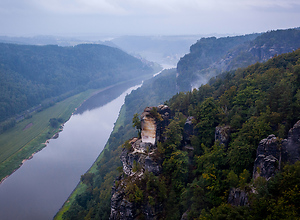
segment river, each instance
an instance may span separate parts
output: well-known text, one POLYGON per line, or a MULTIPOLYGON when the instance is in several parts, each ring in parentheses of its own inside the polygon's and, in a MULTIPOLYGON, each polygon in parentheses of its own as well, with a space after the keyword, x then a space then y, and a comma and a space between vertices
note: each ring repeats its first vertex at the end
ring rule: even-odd
POLYGON ((81 175, 87 171, 103 149, 108 139, 118 115, 120 108, 124 102, 125 96, 138 86, 131 87, 130 89, 120 91, 121 85, 102 92, 85 102, 70 119, 65 123, 63 131, 59 135, 59 139, 51 139, 45 148, 41 151, 35 154, 33 158, 27 161, 15 172, 4 181, 0 186, 0 220, 45 220, 52 219, 56 213, 61 207, 78 183, 81 175))

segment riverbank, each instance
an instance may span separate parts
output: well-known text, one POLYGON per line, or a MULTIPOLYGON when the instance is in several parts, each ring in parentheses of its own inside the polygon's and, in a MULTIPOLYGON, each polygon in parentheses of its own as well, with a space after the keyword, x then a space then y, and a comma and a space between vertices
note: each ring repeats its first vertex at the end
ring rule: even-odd
POLYGON ((75 95, 55 104, 55 105, 48 108, 40 112, 33 114, 31 118, 25 119, 17 124, 14 128, 0 135, 0 144, 1 148, 0 161, 0 177, 1 181, 6 177, 10 175, 17 169, 21 166, 23 161, 31 157, 35 153, 43 149, 46 145, 46 141, 52 138, 55 133, 59 132, 59 128, 52 128, 49 124, 50 118, 59 118, 63 119, 64 124, 71 116, 75 109, 89 97, 95 90, 89 90, 76 95, 75 95), (32 125, 26 129, 24 129, 28 124, 32 125))
MULTIPOLYGON (((67 212, 72 205, 76 198, 76 196, 81 194, 87 189, 87 185, 82 183, 81 181, 80 181, 61 208, 57 213, 54 218, 54 220, 63 220, 63 216, 65 212, 67 212)), ((120 126, 124 126, 125 115, 126 109, 126 105, 125 107, 124 103, 119 113, 119 115, 112 131, 111 134, 112 135, 117 132, 120 126)), ((98 162, 103 158, 105 149, 106 150, 109 150, 109 143, 107 142, 103 150, 99 155, 96 160, 92 165, 90 168, 86 173, 95 173, 98 165, 98 162)))
POLYGON ((33 114, 31 118, 26 119, 20 122, 12 129, 0 135, 0 179, 1 183, 10 175, 19 168, 25 160, 29 159, 32 155, 41 150, 46 146, 46 141, 52 138, 59 130, 59 128, 52 128, 49 124, 50 118, 59 118, 63 119, 63 124, 68 121, 72 114, 76 111, 90 98, 107 90, 116 87, 120 87, 127 84, 129 88, 131 84, 135 79, 124 82, 121 82, 107 87, 96 90, 88 90, 68 98, 40 112, 33 114), (27 127, 30 123, 31 126, 27 127))

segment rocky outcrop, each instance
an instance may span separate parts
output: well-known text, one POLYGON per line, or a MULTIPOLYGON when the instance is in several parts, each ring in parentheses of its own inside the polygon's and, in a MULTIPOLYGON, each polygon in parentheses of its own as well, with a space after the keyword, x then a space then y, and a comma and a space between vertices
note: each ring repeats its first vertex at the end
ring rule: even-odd
POLYGON ((189 116, 186 121, 184 125, 183 136, 183 140, 185 145, 190 145, 191 143, 190 137, 193 135, 194 135, 194 128, 193 121, 194 117, 193 116, 189 116))
POLYGON ((115 184, 112 190, 111 205, 111 213, 110 218, 111 220, 124 219, 137 219, 142 216, 145 219, 157 219, 158 214, 161 210, 161 205, 157 203, 150 205, 148 201, 140 201, 138 203, 128 197, 128 186, 133 184, 136 188, 135 182, 142 180, 145 172, 152 173, 156 176, 161 173, 161 165, 162 161, 159 160, 156 144, 161 137, 165 127, 167 126, 170 115, 170 110, 168 106, 164 105, 161 105, 157 107, 147 107, 141 115, 141 139, 135 138, 131 139, 128 144, 124 148, 120 157, 120 159, 123 165, 123 173, 115 182, 115 184))
POLYGON ((268 180, 270 177, 274 176, 276 172, 280 169, 279 164, 280 166, 279 162, 281 159, 280 145, 278 139, 272 134, 273 135, 269 135, 266 139, 261 140, 257 149, 257 156, 254 163, 253 178, 255 179, 259 176, 264 177, 268 180))
POLYGON ((248 204, 248 195, 245 191, 238 188, 232 188, 229 193, 228 199, 228 203, 235 206, 244 206, 248 204))
MULTIPOLYGON (((123 189, 116 189, 118 188, 114 186, 112 189, 111 206, 111 212, 110 219, 113 220, 129 220, 134 219, 135 214, 134 211, 134 205, 130 202, 129 201, 124 199, 125 193, 123 189)), ((119 181, 120 181, 121 178, 120 178, 116 180, 119 181)))
POLYGON ((297 161, 300 160, 300 121, 298 121, 289 131, 287 139, 283 140, 282 145, 282 160, 283 162, 287 162, 291 164, 293 164, 297 161))
POLYGON ((278 138, 274 134, 270 135, 265 139, 261 140, 257 149, 257 155, 254 164, 253 175, 254 180, 259 176, 264 177, 268 180, 269 178, 273 176, 281 169, 282 163, 287 164, 293 164, 300 159, 300 120, 289 130, 288 138, 280 142, 278 138))
POLYGON ((154 146, 158 140, 159 141, 161 137, 163 129, 167 125, 170 114, 170 109, 168 106, 164 105, 160 105, 157 107, 146 107, 141 115, 141 129, 142 129, 141 133, 142 141, 145 143, 150 143, 154 146))
POLYGON ((219 143, 225 145, 223 146, 228 147, 228 145, 230 141, 231 127, 229 126, 217 126, 215 130, 215 141, 219 141, 219 143))

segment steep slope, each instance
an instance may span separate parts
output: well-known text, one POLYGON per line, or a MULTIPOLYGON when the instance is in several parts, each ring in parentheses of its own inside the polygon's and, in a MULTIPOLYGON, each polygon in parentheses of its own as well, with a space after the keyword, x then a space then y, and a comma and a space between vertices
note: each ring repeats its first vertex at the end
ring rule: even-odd
MULTIPOLYGON (((268 80, 274 76, 270 74, 271 70, 258 80, 263 88, 273 87, 264 94, 259 93, 259 99, 265 96, 273 98, 264 106, 264 100, 253 101, 257 96, 256 91, 252 94, 252 86, 243 92, 241 88, 246 88, 248 84, 243 84, 244 78, 251 79, 247 74, 256 70, 256 68, 262 72, 269 68, 285 69, 287 66, 296 65, 293 71, 297 72, 296 58, 289 60, 283 57, 267 67, 261 64, 255 65, 246 70, 239 70, 235 72, 225 73, 214 79, 210 80, 210 85, 201 86, 198 91, 177 94, 168 102, 176 119, 169 130, 170 140, 173 136, 177 137, 175 142, 170 144, 177 147, 168 148, 169 159, 173 158, 169 165, 169 173, 163 173, 168 179, 160 178, 162 186, 166 183, 169 191, 165 192, 168 198, 162 203, 165 205, 163 211, 157 213, 171 219, 180 219, 183 213, 188 210, 184 216, 190 215, 198 217, 203 208, 203 204, 207 204, 206 210, 211 209, 214 198, 220 205, 220 201, 227 201, 228 190, 230 186, 245 185, 244 180, 249 176, 253 169, 253 165, 256 155, 256 148, 260 140, 267 137, 269 133, 260 129, 254 134, 255 142, 249 139, 252 147, 248 149, 249 144, 232 154, 232 161, 229 166, 228 158, 222 159, 223 155, 228 155, 228 150, 224 153, 222 148, 217 147, 209 148, 215 142, 215 134, 218 141, 231 148, 233 138, 243 137, 242 132, 251 135, 248 130, 257 130, 259 126, 265 127, 265 123, 257 123, 261 118, 256 119, 258 108, 263 108, 269 118, 276 121, 269 125, 277 136, 280 132, 280 137, 285 137, 289 128, 298 120, 297 113, 282 114, 288 116, 278 125, 277 110, 274 110, 279 102, 286 103, 280 109, 295 109, 290 100, 296 101, 296 97, 284 99, 291 89, 288 78, 279 83, 286 75, 276 77, 276 83, 268 85, 268 80), (202 168, 215 163, 216 167, 209 171, 214 172, 218 169, 226 168, 221 176, 217 176, 216 183, 223 182, 217 193, 204 191, 213 179, 204 180, 195 178, 196 173, 199 178, 203 173, 202 168), (177 176, 180 180, 176 183, 179 188, 174 188, 170 180, 175 167, 178 171, 177 176), (216 105, 216 101, 206 100, 205 105, 199 104, 211 96, 223 105, 216 105), (177 158, 183 162, 183 169, 176 168, 177 158), (204 121, 197 126, 193 125, 195 119, 204 121), (219 117, 227 117, 230 123, 221 121, 219 117), (239 82, 241 91, 238 97, 233 99, 237 94, 239 82), (256 116, 249 122, 244 124, 250 116, 256 116), (273 110, 272 115, 268 110, 268 104, 273 110), (199 171, 195 171, 196 166, 203 166, 199 171), (172 150, 178 149, 177 144, 180 151, 172 154, 172 150), (198 162, 201 154, 204 163, 198 162), (243 174, 243 167, 247 167, 248 171, 243 174), (197 111, 201 111, 198 116, 193 113, 197 111), (244 131, 237 132, 245 125, 244 131), (238 165, 234 167, 235 161, 239 161, 238 165), (254 103, 257 107, 247 106, 254 103), (256 127, 249 127, 253 122, 256 127), (200 115, 208 115, 201 119, 200 115), (180 171, 184 173, 180 179, 180 171), (242 171, 240 180, 238 175, 242 171), (198 128, 200 133, 195 133, 198 128), (193 114, 194 117, 186 117, 193 114), (240 159, 236 155, 244 158, 240 159)), ((158 106, 177 92, 185 90, 182 84, 186 82, 190 84, 196 80, 184 72, 176 78, 176 71, 168 74, 163 74, 128 96, 120 114, 118 121, 104 151, 95 163, 93 167, 86 175, 90 177, 91 182, 82 179, 80 186, 86 189, 83 193, 78 193, 62 208, 68 212, 60 212, 56 219, 81 219, 85 218, 98 219, 108 219, 110 214, 110 205, 109 200, 113 178, 122 172, 119 156, 122 150, 122 144, 137 133, 132 130, 131 121, 134 113, 141 113, 146 106, 158 106), (65 213, 62 218, 61 213, 65 213)), ((242 139, 235 142, 235 148, 239 149, 238 144, 245 144, 242 139)), ((236 212, 225 204, 219 207, 236 212)), ((246 42, 242 47, 248 44, 244 37, 238 38, 241 42, 246 42)), ((252 39, 259 35, 247 36, 252 39)), ((145 196, 145 204, 150 203, 145 196)), ((146 188, 141 187, 137 184, 141 190, 146 188)), ((218 175, 223 172, 216 171, 218 175)), ((188 55, 183 58, 187 59, 188 55)))
POLYGON ((132 118, 135 113, 142 112, 146 106, 150 106, 157 105, 172 97, 177 92, 176 83, 176 72, 176 69, 166 70, 152 79, 145 81, 142 87, 134 91, 125 98, 125 102, 121 110, 120 114, 113 131, 104 149, 89 171, 81 177, 81 180, 79 185, 54 219, 82 219, 90 217, 92 219, 108 219, 110 214, 110 200, 113 182, 119 174, 121 164, 119 158, 122 151, 122 146, 125 141, 134 136, 138 135, 136 130, 132 125, 132 118))
POLYGON ((300 30, 296 29, 290 29, 286 30, 280 30, 267 32, 260 35, 256 34, 235 37, 219 38, 202 38, 195 44, 191 46, 190 53, 181 58, 177 66, 177 70, 179 74, 178 80, 178 84, 182 90, 188 91, 192 87, 197 87, 202 84, 207 82, 210 78, 219 74, 224 71, 228 71, 243 67, 246 67, 257 62, 264 62, 276 55, 294 51, 300 47, 300 30))
POLYGON ((30 108, 46 100, 51 101, 64 98, 73 94, 92 88, 99 88, 111 85, 115 83, 124 81, 144 76, 153 72, 152 68, 144 64, 139 60, 129 55, 118 49, 101 45, 91 44, 80 45, 72 47, 61 47, 52 45, 46 46, 30 46, 0 43, 0 74, 1 78, 0 87, 0 94, 1 98, 0 109, 0 122, 5 119, 30 108))
POLYGON ((300 176, 300 146, 299 142, 300 106, 300 49, 292 53, 280 55, 262 64, 258 63, 247 68, 224 74, 210 83, 190 92, 177 94, 166 103, 170 108, 167 115, 162 109, 168 109, 164 106, 146 108, 141 117, 142 124, 141 129, 145 129, 143 122, 147 116, 154 118, 153 122, 160 134, 154 144, 135 138, 124 144, 124 148, 120 158, 123 165, 121 175, 115 182, 111 203, 111 212, 110 219, 288 219, 297 219, 300 214, 299 198, 300 194, 298 183, 300 176), (159 125, 163 120, 164 126, 159 125))

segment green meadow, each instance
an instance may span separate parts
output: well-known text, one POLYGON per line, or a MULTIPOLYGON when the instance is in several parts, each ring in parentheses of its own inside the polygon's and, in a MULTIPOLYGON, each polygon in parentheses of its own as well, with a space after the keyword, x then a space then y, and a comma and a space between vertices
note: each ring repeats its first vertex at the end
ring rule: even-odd
POLYGON ((65 123, 68 120, 76 108, 94 92, 94 90, 89 90, 76 95, 75 95, 55 104, 55 105, 48 108, 40 112, 34 113, 31 118, 26 119, 16 124, 16 126, 0 135, 0 180, 9 175, 22 164, 22 161, 31 157, 33 153, 34 153, 42 149, 45 145, 46 140, 50 139, 53 135, 59 131, 59 128, 52 128, 49 123, 50 118, 62 118, 65 123))

